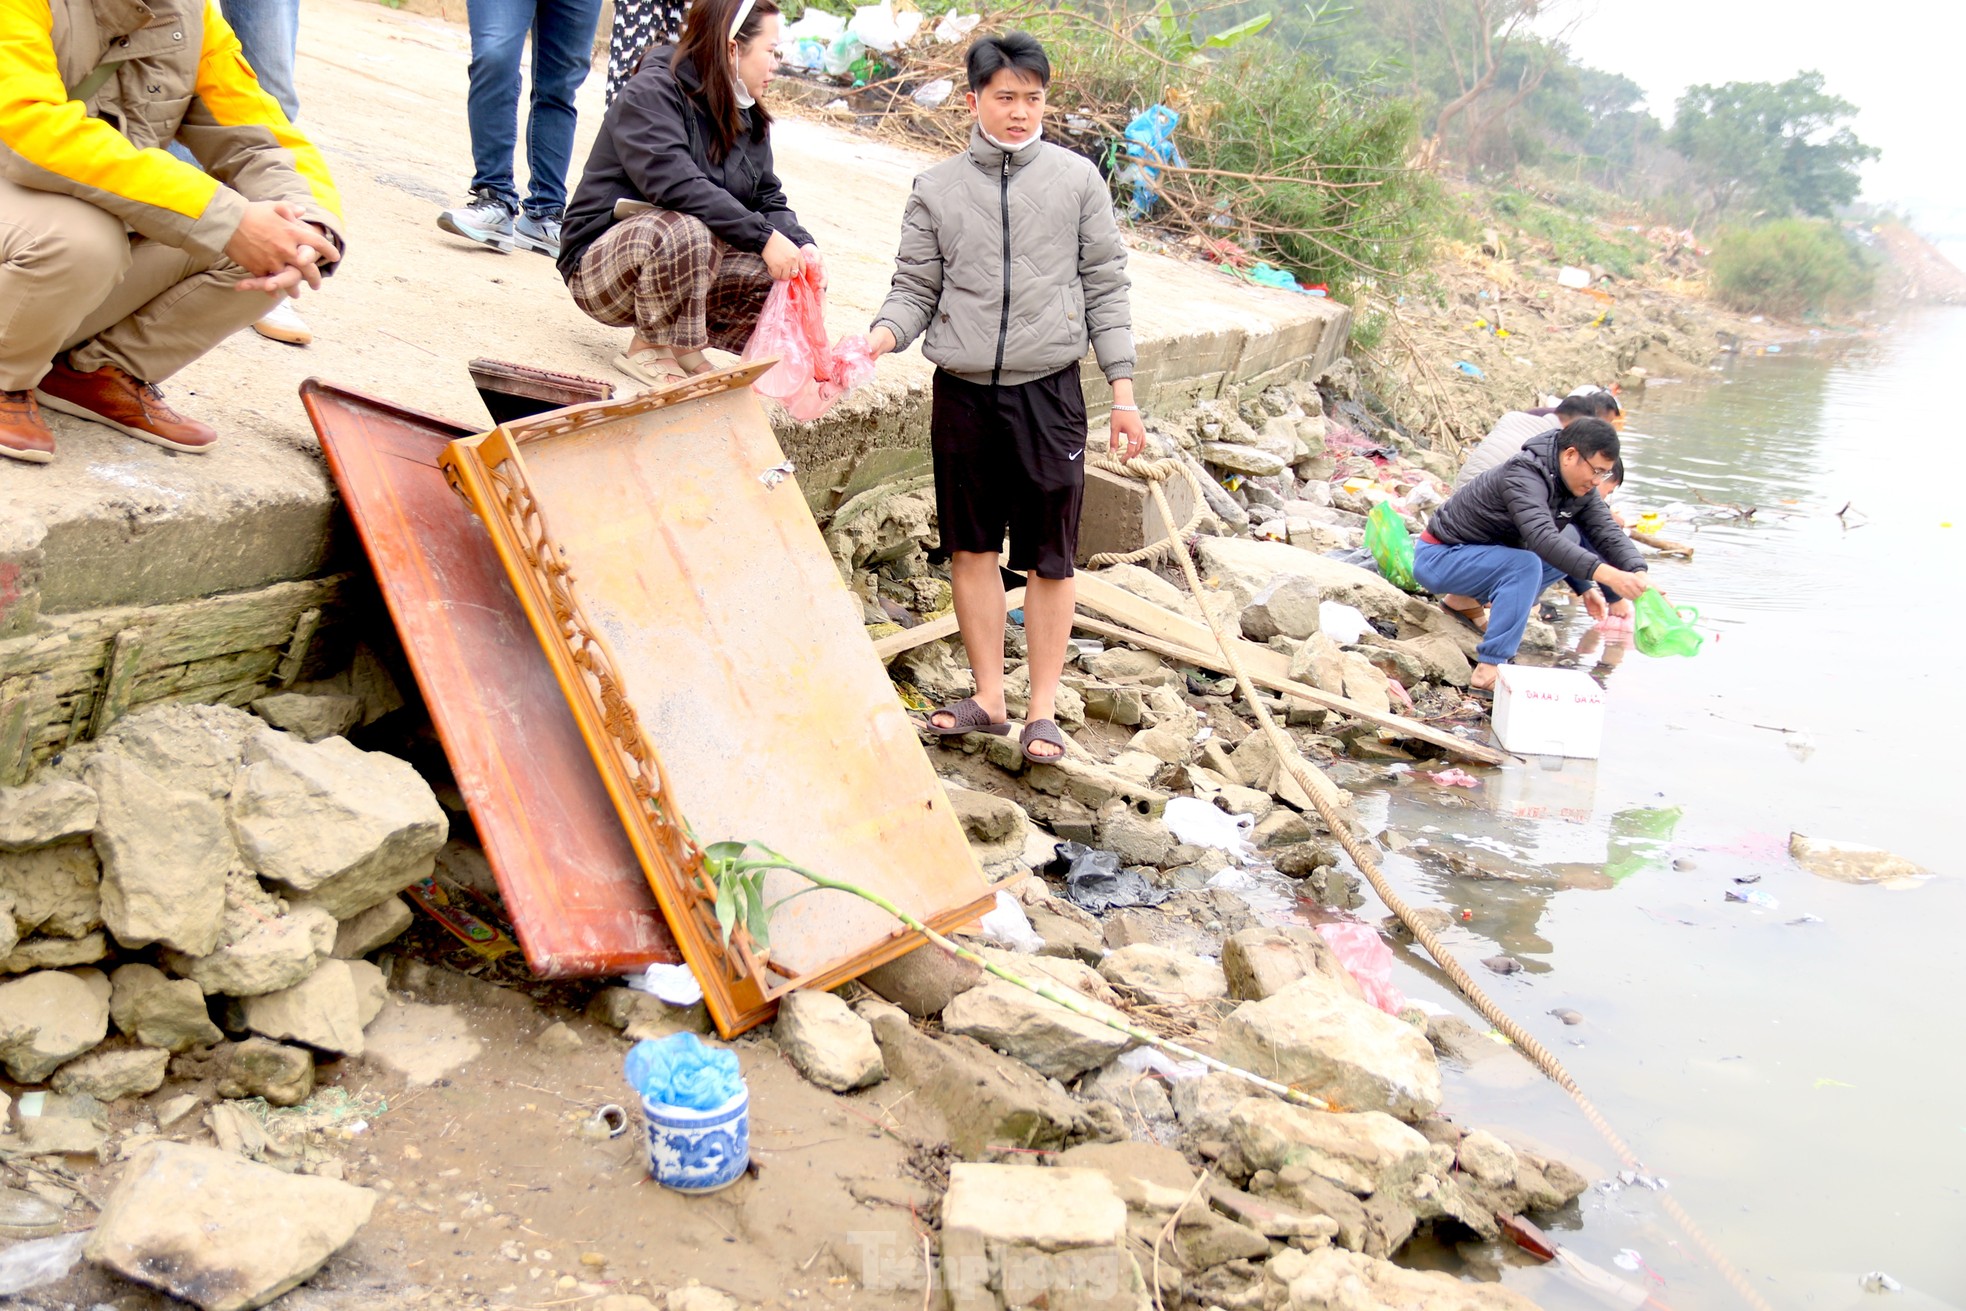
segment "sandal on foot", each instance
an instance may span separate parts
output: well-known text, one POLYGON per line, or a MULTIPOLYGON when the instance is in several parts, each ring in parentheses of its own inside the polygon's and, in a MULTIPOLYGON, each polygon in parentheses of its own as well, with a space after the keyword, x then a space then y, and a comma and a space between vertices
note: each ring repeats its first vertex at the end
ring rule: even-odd
POLYGON ((944 737, 961 736, 971 732, 980 732, 998 736, 1007 736, 1011 727, 1007 720, 993 721, 985 710, 971 697, 933 710, 924 722, 929 732, 944 737), (934 723, 934 715, 945 714, 952 716, 953 724, 946 727, 934 723))
POLYGON ((662 388, 687 379, 690 375, 674 357, 646 348, 631 354, 623 352, 612 359, 612 366, 626 375, 651 387, 662 388))
POLYGON ((1446 613, 1476 632, 1485 635, 1488 614, 1487 607, 1479 605, 1471 609, 1452 606, 1444 601, 1438 601, 1438 605, 1446 613))
POLYGON ((1020 735, 1020 748, 1026 761, 1039 764, 1053 764, 1063 758, 1067 748, 1066 740, 1054 719, 1045 718, 1029 721, 1020 735), (1057 753, 1049 755, 1034 753, 1031 748, 1035 742, 1049 743, 1057 748, 1057 753))

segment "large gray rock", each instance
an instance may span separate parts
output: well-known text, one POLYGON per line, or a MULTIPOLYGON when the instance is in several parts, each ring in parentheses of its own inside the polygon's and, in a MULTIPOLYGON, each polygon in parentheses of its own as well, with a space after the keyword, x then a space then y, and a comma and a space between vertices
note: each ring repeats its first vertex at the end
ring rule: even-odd
POLYGON ((1280 1311, 1492 1311, 1536 1311, 1536 1303, 1496 1283, 1468 1283, 1450 1274, 1406 1269, 1386 1260, 1334 1247, 1319 1247, 1307 1252, 1290 1248, 1265 1266, 1264 1305, 1280 1311))
POLYGON ((916 1019, 925 1019, 939 1014, 956 996, 981 982, 985 974, 978 965, 931 945, 921 947, 862 975, 859 981, 881 997, 898 1006, 916 1019))
POLYGON ((94 829, 96 821, 96 797, 91 789, 77 781, 51 778, 21 787, 0 788, 0 852, 22 851, 86 835, 94 829))
POLYGON ((1121 947, 1107 954, 1099 963, 1098 972, 1109 982, 1136 990, 1161 1004, 1180 1005, 1209 1001, 1227 996, 1227 982, 1219 964, 1157 944, 1140 943, 1121 947))
POLYGON ((1292 656, 1288 672, 1291 679, 1335 695, 1344 695, 1344 652, 1326 635, 1320 631, 1306 639, 1292 656))
POLYGON ((102 859, 101 916, 111 933, 127 948, 158 943, 192 955, 207 955, 217 944, 224 912, 226 874, 238 858, 222 807, 200 792, 168 786, 122 755, 104 752, 90 762, 86 775, 101 804, 93 845, 102 859))
POLYGON ((885 1065, 870 1024, 833 993, 808 989, 793 992, 781 999, 773 1033, 778 1046, 808 1080, 834 1092, 844 1092, 878 1083, 886 1077, 885 1065))
POLYGON ((1151 1302, 1144 1278, 1127 1247, 1127 1210, 1109 1176, 1094 1170, 960 1163, 951 1168, 950 1185, 942 1203, 941 1262, 950 1311, 999 1311, 1035 1305, 1086 1311, 1147 1311, 1151 1302))
POLYGON ((1256 446, 1239 443, 1210 441, 1201 443, 1199 454, 1204 463, 1228 471, 1256 477, 1269 477, 1282 472, 1288 462, 1271 452, 1256 446))
MULTIPOLYGON (((1030 1066, 1041 1074, 1067 1080, 1102 1065, 1135 1042, 1124 1033, 998 977, 987 976, 982 984, 956 997, 942 1013, 945 1032, 970 1036, 1030 1066)), ((1112 1004, 1118 997, 1093 969, 1075 960, 1037 956, 1019 956, 988 949, 982 954, 1035 985, 1074 995, 1086 1009, 1114 1023, 1130 1022, 1112 1004)))
POLYGON ((342 920, 367 909, 422 878, 447 835, 448 823, 428 784, 404 761, 379 753, 364 752, 338 737, 314 744, 263 727, 245 742, 244 765, 230 797, 231 817, 242 854, 259 874, 284 885, 342 920))
POLYGON ((113 990, 109 1008, 118 1030, 145 1045, 179 1053, 220 1042, 224 1035, 210 1017, 204 991, 192 980, 172 979, 150 964, 134 963, 121 966, 111 976, 113 990))
POLYGON ((1164 822, 1138 813, 1123 801, 1116 798, 1100 807, 1097 832, 1097 845, 1118 855, 1123 866, 1158 865, 1165 861, 1177 842, 1164 822))
POLYGON ((1319 631, 1319 609, 1322 598, 1315 582, 1301 575, 1285 574, 1264 587, 1243 610, 1241 617, 1242 634, 1255 642, 1266 642, 1277 636, 1303 640, 1319 631))
POLYGON ((348 695, 281 692, 258 698, 251 703, 252 711, 276 729, 291 733, 310 743, 345 734, 362 721, 363 701, 358 697, 348 695))
POLYGON ((307 1099, 314 1087, 315 1069, 312 1054, 303 1048, 284 1045, 260 1038, 250 1038, 225 1050, 216 1083, 217 1095, 227 1098, 263 1097, 274 1106, 294 1106, 307 1099))
POLYGON ((164 952, 164 961, 174 973, 194 981, 208 993, 240 997, 254 996, 294 987, 313 973, 318 962, 330 954, 336 942, 338 925, 333 915, 319 906, 302 906, 287 914, 261 918, 244 908, 229 908, 225 931, 217 949, 206 956, 190 957, 178 952, 164 952))
POLYGON ((1204 579, 1215 580, 1248 600, 1281 576, 1303 577, 1315 585, 1323 599, 1353 606, 1369 616, 1397 624, 1403 635, 1425 631, 1443 621, 1435 609, 1403 592, 1376 573, 1285 544, 1242 538, 1208 537, 1199 542, 1204 579))
POLYGON ((1352 996, 1327 978, 1312 974, 1265 1000, 1243 1003, 1222 1024, 1218 1053, 1221 1059, 1350 1109, 1383 1111, 1403 1119, 1416 1120, 1436 1110, 1441 1100, 1441 1078, 1432 1048, 1419 1030, 1352 996))
POLYGON ((44 1080, 59 1066, 98 1045, 107 1034, 109 1015, 107 1000, 81 975, 56 971, 41 971, 0 985, 0 1057, 13 1081, 31 1084, 44 1080))
POLYGON ((180 703, 153 707, 119 720, 95 742, 100 753, 122 757, 171 788, 194 791, 212 799, 223 800, 232 788, 246 738, 261 727, 259 719, 230 706, 180 703))
MULTIPOLYGON (((101 866, 91 845, 84 841, 67 841, 23 852, 0 852, 0 918, 5 918, 10 904, 12 925, 0 925, 0 937, 11 931, 19 938, 35 933, 64 938, 79 938, 101 927, 100 900, 101 866)), ((93 791, 85 790, 92 824, 97 805, 93 791)))
POLYGON ((155 1141, 138 1149, 106 1202, 86 1249, 87 1258, 129 1279, 164 1290, 207 1311, 241 1311, 261 1307, 308 1279, 368 1221, 377 1199, 372 1191, 318 1176, 288 1174, 214 1149, 155 1141))
POLYGON ((1391 714, 1390 681, 1385 673, 1358 651, 1346 651, 1342 655, 1344 695, 1349 699, 1381 715, 1391 714))
POLYGON ((340 922, 331 953, 340 959, 355 959, 365 957, 397 938, 408 929, 413 921, 413 913, 407 903, 399 896, 393 896, 340 922))
POLYGON ((97 1049, 60 1067, 53 1075, 51 1086, 63 1096, 86 1095, 102 1102, 110 1102, 125 1097, 143 1095, 156 1091, 164 1081, 171 1053, 159 1048, 139 1046, 129 1047, 110 1046, 97 1049))
POLYGON ((1270 1097, 1250 1097, 1238 1103, 1228 1116, 1231 1140, 1251 1169, 1279 1172, 1293 1166, 1305 1167, 1360 1197, 1405 1192, 1423 1174, 1452 1159, 1451 1149, 1438 1149, 1416 1130, 1381 1112, 1331 1113, 1295 1106, 1270 1097))
POLYGON ((381 970, 368 962, 331 959, 322 963, 306 981, 283 991, 244 998, 241 1004, 246 1028, 265 1037, 297 1041, 318 1050, 341 1055, 361 1055, 364 1050, 363 1028, 379 1013, 388 993, 381 970))

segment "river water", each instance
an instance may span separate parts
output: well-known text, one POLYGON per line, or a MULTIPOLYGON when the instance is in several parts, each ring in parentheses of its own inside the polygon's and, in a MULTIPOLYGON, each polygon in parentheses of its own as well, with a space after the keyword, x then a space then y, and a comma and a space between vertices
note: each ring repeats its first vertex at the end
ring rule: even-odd
MULTIPOLYGON (((1420 844, 1386 861, 1404 895, 1455 916, 1447 941, 1496 998, 1558 1055, 1613 1125, 1769 1303, 1778 1308, 1966 1308, 1966 1028, 1960 1021, 1966 886, 1958 836, 1966 803, 1966 685, 1961 676, 1962 602, 1948 579, 1966 547, 1966 467, 1950 412, 1966 356, 1966 309, 1908 315, 1877 339, 1736 358, 1703 378, 1653 384, 1633 406, 1624 450, 1632 477, 1618 500, 1626 513, 1679 506, 1664 534, 1696 546, 1692 561, 1656 560, 1652 575, 1676 603, 1697 606, 1708 641, 1696 659, 1656 659, 1592 646, 1581 611, 1566 620, 1563 662, 1598 672, 1609 691, 1601 759, 1483 770, 1476 790, 1443 788, 1411 775, 1360 797, 1361 812, 1420 844), (1840 884, 1802 871, 1786 854, 1790 831, 1888 848, 1937 874, 1902 888, 1840 884), (1898 1294, 1865 1293, 1859 1280, 1878 1270, 1903 1284, 1898 1294), (1475 962, 1502 954, 1521 962, 1520 972, 1495 975, 1475 962), (1728 891, 1765 893, 1772 907, 1726 900, 1728 891), (1756 509, 1734 518, 1699 498, 1756 509), (1468 877, 1469 861, 1505 877, 1468 877)), ((1590 1190, 1552 1236, 1674 1311, 1743 1306, 1641 1185, 1590 1190)), ((1450 1076, 1449 1107, 1470 1123, 1509 1126, 1612 1178, 1616 1160, 1563 1094, 1507 1052, 1450 1076)), ((1569 1278, 1491 1245, 1433 1258, 1494 1274, 1550 1309, 1607 1305, 1569 1278)), ((1413 948, 1400 981, 1412 995, 1470 1014, 1413 948)))

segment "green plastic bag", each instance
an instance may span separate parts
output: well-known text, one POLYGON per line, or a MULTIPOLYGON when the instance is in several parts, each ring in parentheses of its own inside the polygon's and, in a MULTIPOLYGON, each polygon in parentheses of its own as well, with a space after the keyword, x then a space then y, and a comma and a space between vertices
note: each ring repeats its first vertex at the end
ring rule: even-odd
POLYGON ((1404 522, 1388 502, 1380 501, 1371 506, 1364 538, 1364 544, 1376 562, 1383 577, 1404 591, 1415 592, 1419 590, 1413 574, 1415 550, 1413 540, 1404 522))
POLYGON ((1639 652, 1653 657, 1698 655, 1704 639, 1693 626, 1698 621, 1699 613, 1694 607, 1674 607, 1655 589, 1642 593, 1635 602, 1634 641, 1639 652))

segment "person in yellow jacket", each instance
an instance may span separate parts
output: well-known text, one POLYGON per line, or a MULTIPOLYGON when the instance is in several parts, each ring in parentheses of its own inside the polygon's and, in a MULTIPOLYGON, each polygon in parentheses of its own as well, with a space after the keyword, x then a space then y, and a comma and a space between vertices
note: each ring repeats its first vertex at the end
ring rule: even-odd
POLYGON ((213 428, 173 411, 155 386, 266 312, 272 297, 318 287, 342 257, 341 204, 323 159, 258 83, 216 5, 197 0, 0 0, 0 455, 45 464, 55 447, 39 405, 91 419, 171 450, 202 453, 217 438, 213 428), (192 151, 203 171, 166 153, 174 139, 192 151))

